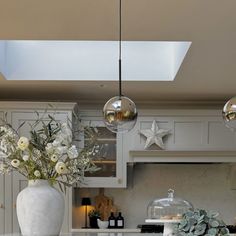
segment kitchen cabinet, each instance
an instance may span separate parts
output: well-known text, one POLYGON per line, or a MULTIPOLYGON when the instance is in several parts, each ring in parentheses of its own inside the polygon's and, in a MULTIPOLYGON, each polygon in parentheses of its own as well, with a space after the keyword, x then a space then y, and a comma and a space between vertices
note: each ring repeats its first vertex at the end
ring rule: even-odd
POLYGON ((4 186, 4 176, 0 176, 0 234, 3 234, 5 231, 5 209, 4 188, 5 184, 4 186))
MULTIPOLYGON (((0 112, 1 117, 5 111, 7 114, 8 122, 17 130, 24 121, 25 123, 19 130, 20 136, 24 136, 29 137, 30 124, 34 123, 37 118, 35 111, 39 112, 39 115, 43 115, 46 108, 48 108, 47 112, 44 116, 44 120, 48 119, 47 113, 53 115, 57 121, 66 122, 68 119, 72 121, 73 119, 73 111, 77 107, 72 103, 59 103, 55 104, 56 109, 49 107, 47 103, 24 103, 2 102, 0 105, 0 109, 3 112, 0 112)), ((18 193, 26 187, 28 182, 26 178, 15 172, 9 175, 0 176, 0 205, 0 215, 0 233, 5 233, 20 232, 16 214, 16 200, 18 193)), ((70 231, 71 219, 71 206, 72 204, 71 189, 67 189, 65 196, 65 215, 63 224, 62 228, 62 232, 66 233, 70 231)))
POLYGON ((125 134, 123 142, 123 155, 127 162, 208 162, 232 162, 236 162, 236 158, 234 158, 236 149, 236 133, 227 128, 224 124, 222 118, 221 110, 190 110, 192 109, 187 110, 146 110, 140 111, 136 126, 129 133, 125 134), (154 119, 160 129, 169 129, 172 133, 162 138, 166 149, 162 150, 155 144, 148 149, 144 149, 146 138, 140 134, 139 130, 150 129, 153 121, 154 119))
MULTIPOLYGON (((0 234, 3 234, 5 231, 5 210, 6 212, 5 205, 5 193, 4 195, 5 189, 5 176, 1 175, 0 176, 0 234)), ((0 111, 0 119, 3 119, 4 116, 4 112, 2 111, 0 111)), ((1 120, 0 123, 1 125, 1 120)))
MULTIPOLYGON (((17 129, 24 122, 26 122, 19 130, 20 137, 21 136, 29 137, 30 125, 34 123, 37 119, 37 114, 33 111, 12 111, 11 116, 11 121, 13 128, 17 129)), ((13 176, 13 182, 12 180, 13 185, 12 192, 13 210, 12 214, 13 220, 13 232, 19 232, 19 228, 17 219, 16 215, 15 206, 17 196, 20 191, 27 186, 27 180, 23 177, 17 173, 14 173, 13 176)), ((49 120, 48 115, 48 114, 53 115, 53 117, 57 120, 55 121, 63 122, 67 122, 68 119, 72 120, 72 110, 71 112, 65 111, 48 112, 44 115, 44 111, 37 110, 38 114, 39 112, 40 117, 43 116, 45 121, 49 120)), ((69 211, 70 191, 68 190, 66 195, 65 196, 66 204, 64 221, 62 229, 62 232, 69 232, 69 223, 70 215, 69 211)), ((40 128, 42 127, 37 127, 40 128)))
MULTIPOLYGON (((79 116, 81 120, 81 130, 85 127, 91 127, 94 134, 97 138, 97 142, 99 146, 99 152, 92 156, 91 157, 97 166, 101 169, 96 172, 91 174, 87 174, 85 178, 85 183, 81 186, 86 187, 104 187, 113 188, 126 187, 126 176, 125 174, 126 164, 124 161, 122 154, 122 149, 123 135, 114 133, 110 131, 106 128, 102 119, 101 113, 97 111, 80 111, 79 116)), ((82 148, 85 146, 88 141, 88 137, 85 136, 83 132, 81 133, 79 146, 82 148)))

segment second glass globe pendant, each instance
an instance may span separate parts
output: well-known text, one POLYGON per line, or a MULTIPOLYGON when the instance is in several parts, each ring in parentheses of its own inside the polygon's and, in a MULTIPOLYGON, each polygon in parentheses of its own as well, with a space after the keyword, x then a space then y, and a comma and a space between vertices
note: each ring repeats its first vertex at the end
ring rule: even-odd
POLYGON ((110 131, 117 133, 130 131, 135 125, 137 120, 137 115, 138 115, 135 103, 130 99, 127 97, 122 95, 122 83, 121 79, 122 75, 121 66, 122 68, 121 57, 121 38, 122 40, 121 33, 122 33, 121 28, 121 16, 122 4, 121 0, 119 0, 119 95, 111 98, 104 106, 103 111, 103 119, 106 126, 110 131))

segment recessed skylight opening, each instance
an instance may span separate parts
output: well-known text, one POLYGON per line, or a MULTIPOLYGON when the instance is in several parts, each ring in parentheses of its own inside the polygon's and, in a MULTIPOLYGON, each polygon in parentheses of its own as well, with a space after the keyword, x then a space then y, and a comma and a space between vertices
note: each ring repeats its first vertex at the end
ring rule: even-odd
MULTIPOLYGON (((74 41, 18 40, 0 40, 0 71, 7 80, 49 80, 98 81, 118 81, 118 41, 74 41)), ((122 41, 122 80, 127 81, 173 81, 192 42, 150 41, 122 41)))

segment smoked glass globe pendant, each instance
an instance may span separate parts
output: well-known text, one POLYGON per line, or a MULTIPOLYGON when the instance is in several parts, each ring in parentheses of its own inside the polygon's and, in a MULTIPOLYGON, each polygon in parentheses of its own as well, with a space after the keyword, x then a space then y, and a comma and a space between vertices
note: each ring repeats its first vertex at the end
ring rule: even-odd
POLYGON ((236 97, 233 97, 225 104, 222 113, 223 119, 225 123, 226 127, 230 128, 232 131, 236 131, 236 97))
POLYGON ((119 39, 119 96, 112 97, 104 106, 103 111, 103 119, 106 127, 111 131, 117 133, 127 132, 131 130, 135 125, 137 120, 137 115, 138 115, 135 103, 129 98, 127 97, 122 95, 121 80, 121 0, 119 0, 119 18, 120 22, 119 39))
POLYGON ((131 130, 135 125, 137 120, 137 112, 135 104, 132 100, 127 97, 123 96, 116 96, 107 101, 107 102, 104 107, 103 110, 104 123, 109 130, 116 133, 123 132, 127 132, 131 130))

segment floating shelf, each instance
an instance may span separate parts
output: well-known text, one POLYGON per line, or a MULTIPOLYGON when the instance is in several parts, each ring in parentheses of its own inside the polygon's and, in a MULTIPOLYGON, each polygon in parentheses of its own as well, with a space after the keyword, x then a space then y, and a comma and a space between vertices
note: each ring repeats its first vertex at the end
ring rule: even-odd
POLYGON ((236 163, 236 151, 176 151, 154 150, 132 150, 128 153, 130 154, 129 162, 133 162, 138 163, 138 162, 145 163, 236 163))
POLYGON ((114 160, 103 160, 105 161, 101 160, 97 160, 99 161, 93 161, 93 163, 98 164, 116 164, 116 161, 114 160))

